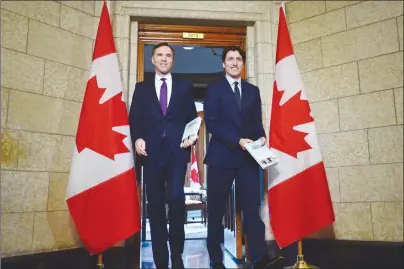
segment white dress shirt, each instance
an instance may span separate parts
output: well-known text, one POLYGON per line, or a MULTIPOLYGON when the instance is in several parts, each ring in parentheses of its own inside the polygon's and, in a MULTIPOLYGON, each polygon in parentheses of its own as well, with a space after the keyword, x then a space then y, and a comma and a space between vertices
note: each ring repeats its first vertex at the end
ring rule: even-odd
POLYGON ((240 99, 242 96, 241 79, 241 77, 236 80, 228 75, 226 73, 226 78, 228 81, 233 91, 233 94, 235 90, 235 86, 234 82, 238 81, 238 87, 240 91, 240 99))
POLYGON ((172 91, 172 78, 171 73, 168 74, 164 76, 161 76, 157 74, 155 76, 155 87, 157 96, 159 101, 160 101, 160 92, 161 86, 163 83, 164 82, 160 79, 162 78, 166 78, 167 90, 167 107, 168 107, 172 91))

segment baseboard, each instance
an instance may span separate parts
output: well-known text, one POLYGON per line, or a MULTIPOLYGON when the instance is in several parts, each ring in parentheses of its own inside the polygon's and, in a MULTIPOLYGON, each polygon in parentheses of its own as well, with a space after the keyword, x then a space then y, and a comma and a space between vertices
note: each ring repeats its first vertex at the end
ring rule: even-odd
MULTIPOLYGON (((309 264, 317 266, 322 269, 369 268, 404 268, 404 242, 398 242, 361 241, 353 240, 342 240, 308 239, 302 241, 304 259, 309 264)), ((297 255, 297 243, 279 251, 275 242, 272 241, 268 243, 268 249, 273 255, 278 254, 282 255, 285 259, 282 265, 287 266, 293 265, 296 261, 297 255)))
MULTIPOLYGON (((373 268, 404 268, 404 243, 364 241, 311 239, 303 240, 303 252, 306 262, 324 269, 373 268)), ((2 257, 1 264, 2 269, 87 269, 96 268, 97 256, 90 256, 86 250, 82 248, 74 249, 3 258, 2 257)), ((124 269, 129 255, 125 247, 114 247, 104 252, 103 258, 105 269, 124 269)), ((285 258, 282 262, 283 266, 293 265, 296 261, 297 249, 297 243, 279 251, 274 240, 268 243, 268 251, 274 255, 279 254, 285 258)), ((195 240, 195 244, 199 243, 195 240)))
MULTIPOLYGON (((43 253, 39 253, 26 255, 9 257, 1 259, 1 268, 4 269, 97 269, 97 255, 92 256, 83 248, 76 248, 74 249, 62 250, 43 253)), ((125 248, 121 246, 122 247, 113 247, 107 250, 103 254, 104 269, 124 269, 126 262, 125 248)))

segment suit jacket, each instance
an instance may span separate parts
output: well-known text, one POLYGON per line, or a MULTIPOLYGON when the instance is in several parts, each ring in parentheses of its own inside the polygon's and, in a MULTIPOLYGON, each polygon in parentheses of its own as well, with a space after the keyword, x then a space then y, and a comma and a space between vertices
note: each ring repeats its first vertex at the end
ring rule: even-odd
POLYGON ((146 151, 148 156, 137 156, 140 160, 142 164, 152 164, 158 161, 163 132, 165 131, 170 146, 175 155, 176 160, 184 163, 189 162, 191 152, 189 147, 185 149, 180 148, 181 141, 185 126, 190 121, 197 117, 195 105, 192 94, 192 86, 189 82, 172 76, 172 90, 169 104, 168 105, 166 116, 163 115, 156 92, 154 79, 136 83, 129 114, 129 121, 133 148, 137 139, 142 138, 146 143, 146 151))
POLYGON ((238 168, 241 162, 246 161, 252 164, 256 163, 252 156, 248 152, 241 149, 238 141, 242 138, 248 138, 255 141, 261 137, 266 137, 262 122, 262 114, 260 93, 257 87, 243 80, 241 82, 242 99, 240 109, 234 96, 233 91, 225 76, 216 82, 208 86, 206 93, 204 104, 204 119, 207 127, 207 131, 212 135, 207 151, 204 162, 209 165, 227 168, 238 168))

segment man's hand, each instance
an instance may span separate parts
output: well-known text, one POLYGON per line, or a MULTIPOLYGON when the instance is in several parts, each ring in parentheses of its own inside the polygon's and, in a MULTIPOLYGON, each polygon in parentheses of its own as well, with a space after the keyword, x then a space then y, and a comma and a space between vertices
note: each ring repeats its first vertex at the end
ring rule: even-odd
POLYGON ((188 139, 185 140, 183 144, 181 144, 181 148, 186 148, 194 144, 198 137, 199 136, 195 136, 193 137, 192 137, 188 139))
POLYGON ((267 141, 265 137, 261 137, 260 139, 261 143, 261 145, 265 145, 267 141))
POLYGON ((242 149, 245 150, 245 144, 253 142, 253 141, 247 138, 241 138, 239 141, 239 143, 242 149))
POLYGON ((140 155, 147 156, 146 149, 146 144, 144 140, 140 138, 136 140, 135 144, 135 148, 136 152, 140 155))

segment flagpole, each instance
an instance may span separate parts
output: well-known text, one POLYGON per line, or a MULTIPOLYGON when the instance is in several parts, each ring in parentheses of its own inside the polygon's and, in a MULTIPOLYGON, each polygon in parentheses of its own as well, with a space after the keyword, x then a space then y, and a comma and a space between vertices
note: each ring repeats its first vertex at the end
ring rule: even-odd
MULTIPOLYGON (((104 269, 103 258, 103 257, 102 253, 99 253, 97 257, 97 267, 100 269, 104 269)), ((103 4, 106 5, 107 5, 107 4, 106 0, 103 0, 103 4)))
POLYGON ((103 259, 102 253, 100 253, 99 255, 98 253, 97 261, 97 265, 99 269, 103 269, 104 268, 103 259))
POLYGON ((297 260, 295 264, 291 266, 283 267, 286 269, 304 268, 317 269, 319 269, 319 267, 312 265, 307 264, 304 260, 303 252, 302 247, 302 242, 300 239, 298 242, 298 251, 297 260))

